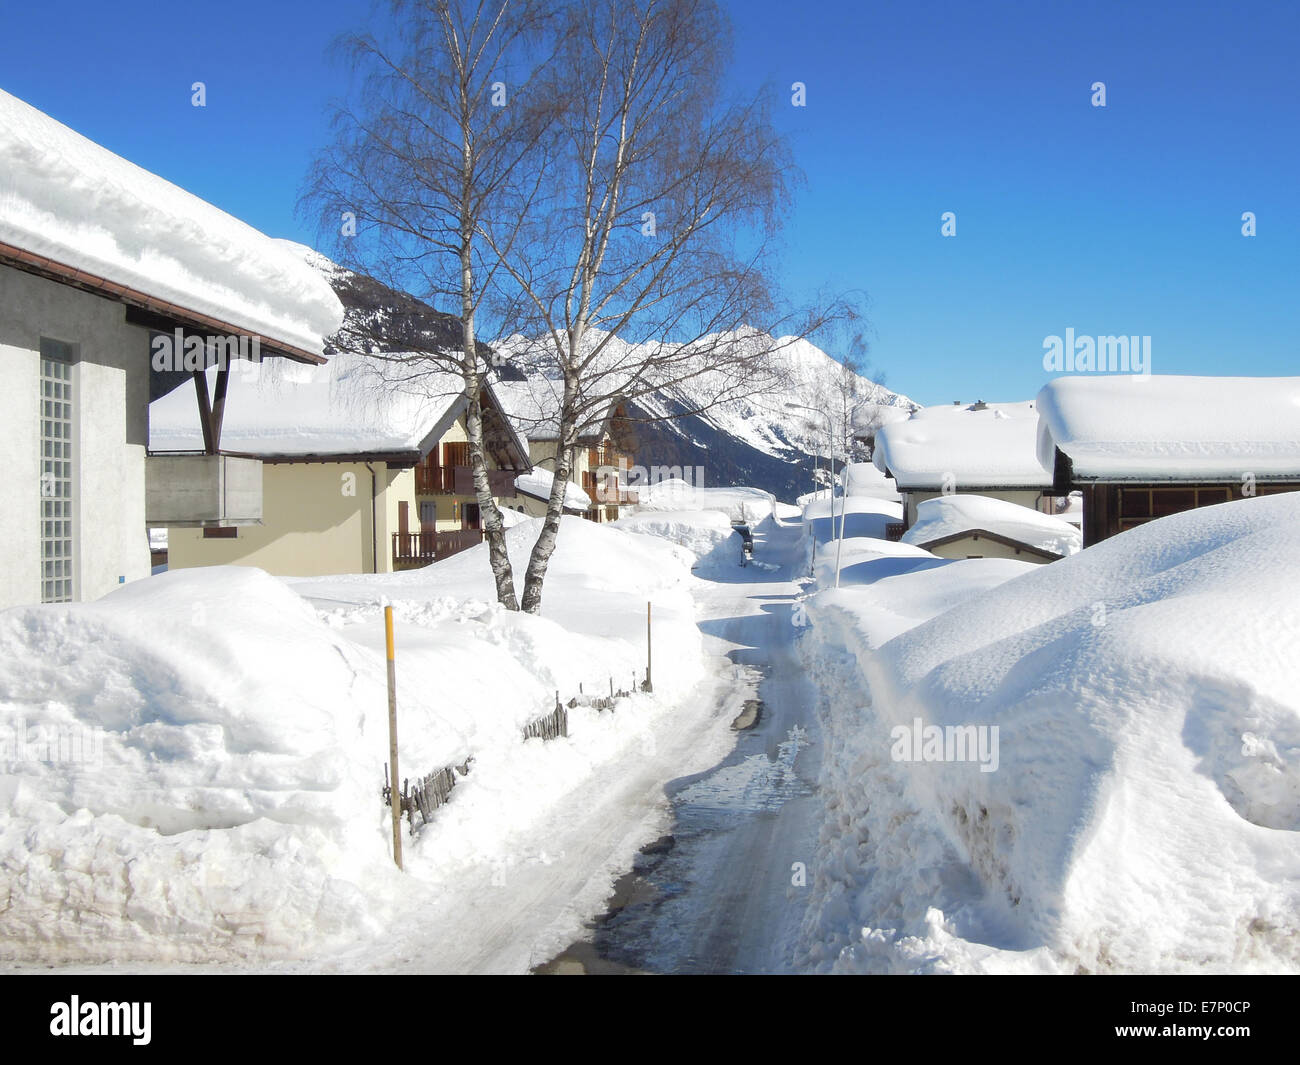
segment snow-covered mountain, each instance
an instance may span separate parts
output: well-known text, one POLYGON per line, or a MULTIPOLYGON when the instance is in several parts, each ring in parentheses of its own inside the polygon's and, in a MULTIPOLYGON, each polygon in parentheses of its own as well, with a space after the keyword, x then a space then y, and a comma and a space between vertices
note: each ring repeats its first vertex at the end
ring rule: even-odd
MULTIPOLYGON (((809 340, 785 338, 773 341, 773 358, 785 383, 779 394, 727 400, 714 404, 707 378, 688 380, 637 404, 652 421, 639 424, 640 447, 637 455, 641 465, 704 465, 707 484, 749 484, 771 492, 781 499, 792 500, 810 487, 814 456, 824 456, 833 437, 837 442, 842 432, 836 423, 844 414, 839 395, 845 372, 840 363, 809 340), (699 409, 699 414, 676 415, 699 409)), ((918 406, 908 398, 856 374, 852 416, 860 433, 873 425, 904 418, 918 406)))
MULTIPOLYGON (((636 399, 629 405, 637 440, 636 459, 644 467, 703 467, 706 485, 745 485, 763 489, 787 501, 809 490, 815 455, 825 456, 831 435, 828 415, 833 419, 844 371, 840 363, 808 340, 755 335, 735 338, 736 344, 769 346, 782 384, 779 392, 718 401, 720 376, 705 372, 636 399)), ((330 349, 407 350, 454 348, 460 331, 458 320, 405 293, 343 268, 307 248, 290 245, 329 279, 345 308, 345 322, 330 349)), ((855 418, 861 428, 871 423, 905 418, 917 405, 906 397, 859 376, 855 418)), ((501 379, 530 380, 536 389, 546 390, 544 360, 528 353, 536 348, 515 338, 497 346, 492 360, 501 379)), ((641 351, 616 337, 607 346, 611 375, 638 361, 641 351)))

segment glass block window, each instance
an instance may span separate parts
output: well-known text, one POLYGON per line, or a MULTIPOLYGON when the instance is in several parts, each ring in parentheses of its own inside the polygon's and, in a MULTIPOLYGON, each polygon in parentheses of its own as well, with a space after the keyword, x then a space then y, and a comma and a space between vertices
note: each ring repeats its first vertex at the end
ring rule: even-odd
POLYGON ((73 352, 70 345, 42 338, 40 354, 40 446, 41 595, 43 603, 71 602, 75 599, 74 479, 74 402, 72 372, 73 352))

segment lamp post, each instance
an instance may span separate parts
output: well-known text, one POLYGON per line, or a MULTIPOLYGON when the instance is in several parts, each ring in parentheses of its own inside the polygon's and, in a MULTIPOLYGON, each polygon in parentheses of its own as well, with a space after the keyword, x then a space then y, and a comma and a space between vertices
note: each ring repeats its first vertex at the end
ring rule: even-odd
MULTIPOLYGON (((834 425, 829 413, 821 409, 798 403, 787 401, 785 406, 790 409, 802 409, 826 416, 828 436, 832 437, 831 446, 828 450, 828 470, 830 483, 832 534, 835 530, 835 478, 833 466, 834 462, 834 425)), ((839 588, 840 582, 841 558, 846 504, 847 500, 843 496, 840 506, 840 518, 839 533, 836 539, 835 587, 839 588)), ((842 424, 841 440, 845 438, 846 426, 842 424)))

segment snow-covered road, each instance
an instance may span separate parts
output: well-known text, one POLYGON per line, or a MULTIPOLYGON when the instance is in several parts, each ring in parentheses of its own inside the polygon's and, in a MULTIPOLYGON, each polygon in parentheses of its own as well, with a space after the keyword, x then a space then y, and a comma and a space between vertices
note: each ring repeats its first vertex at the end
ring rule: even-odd
POLYGON ((814 689, 794 651, 792 613, 798 588, 790 579, 797 560, 798 526, 781 526, 758 538, 756 558, 777 569, 738 568, 726 579, 708 583, 700 597, 700 624, 722 663, 719 677, 731 706, 757 698, 762 706, 755 726, 743 732, 723 759, 703 772, 679 777, 667 785, 671 816, 663 838, 638 857, 634 870, 621 880, 606 914, 588 934, 542 968, 548 972, 631 970, 657 972, 789 972, 808 891, 801 871, 811 864, 821 818, 816 790, 820 753, 814 689))

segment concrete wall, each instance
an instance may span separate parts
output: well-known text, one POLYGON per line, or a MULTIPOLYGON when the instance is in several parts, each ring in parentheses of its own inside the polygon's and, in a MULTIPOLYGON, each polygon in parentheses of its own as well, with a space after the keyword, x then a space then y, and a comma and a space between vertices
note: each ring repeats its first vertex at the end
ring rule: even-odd
POLYGON ((0 542, 5 546, 0 567, 0 608, 40 602, 39 353, 42 336, 73 345, 74 449, 74 528, 77 599, 93 600, 117 587, 121 576, 128 581, 150 576, 148 540, 144 516, 149 379, 148 331, 126 324, 123 305, 0 265, 0 450, 6 473, 0 485, 0 542))
POLYGON ((168 569, 218 565, 250 565, 280 576, 307 576, 375 572, 383 572, 392 571, 392 533, 397 531, 399 503, 404 499, 411 506, 413 532, 418 529, 412 470, 391 469, 384 463, 339 462, 267 463, 263 468, 263 525, 238 527, 233 538, 204 538, 202 529, 169 529, 168 569), (372 468, 376 495, 372 522, 372 468))
MULTIPOLYGON (((1043 493, 1041 489, 1022 489, 1016 490, 981 491, 961 494, 976 494, 1004 500, 1033 509, 1038 509, 1040 499, 1043 493)), ((917 504, 926 500, 938 497, 944 493, 933 491, 905 491, 902 493, 905 509, 905 521, 908 529, 917 522, 917 504)))

